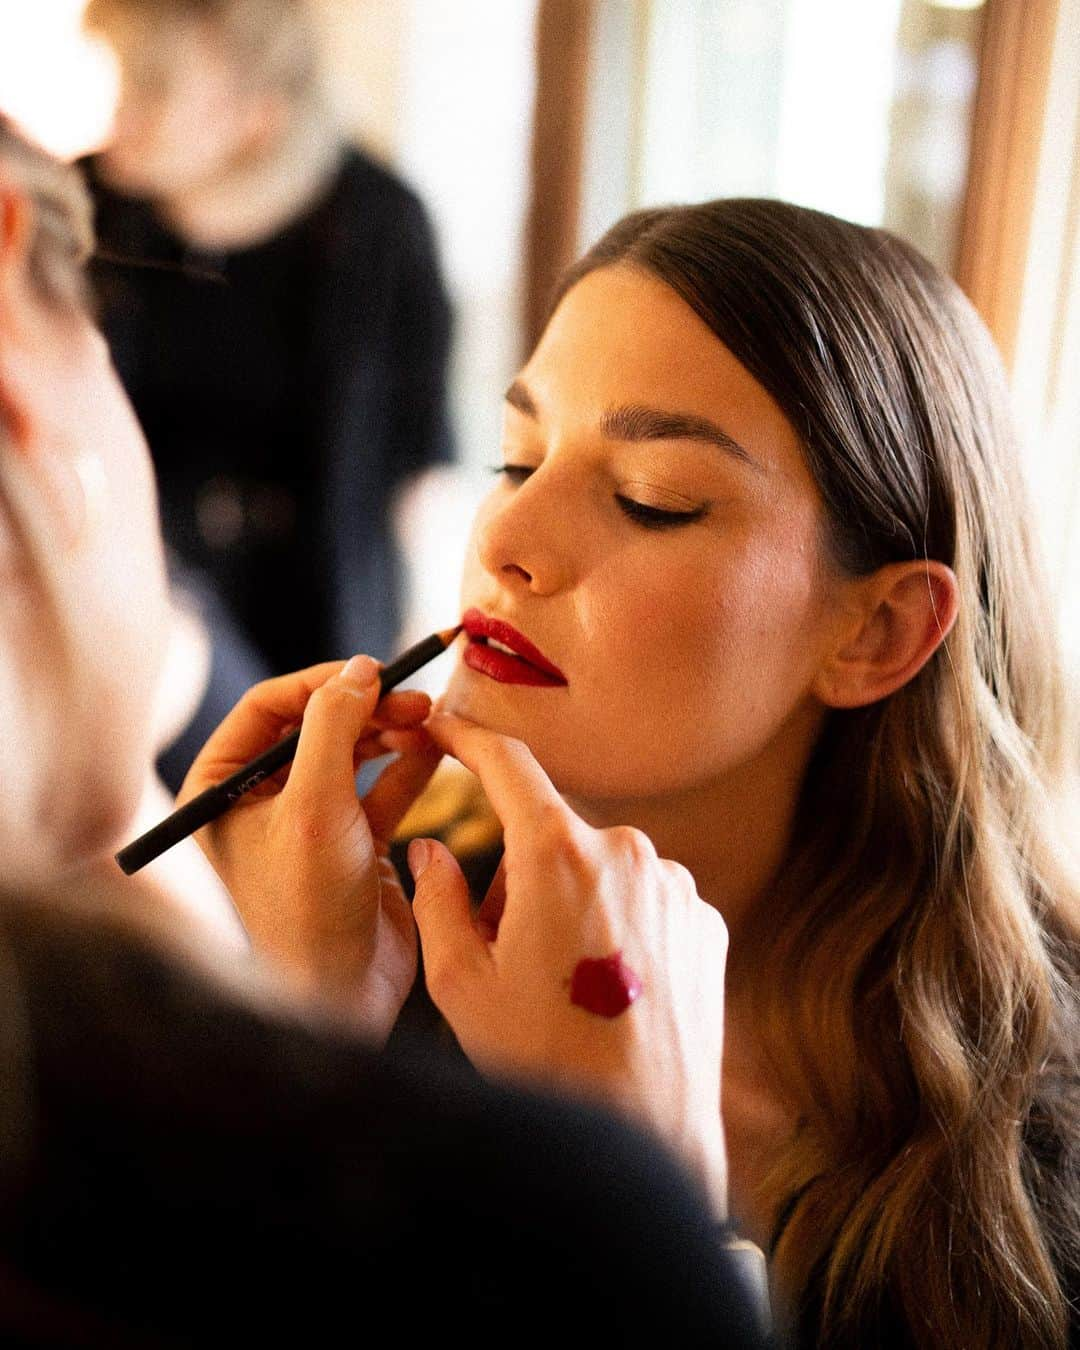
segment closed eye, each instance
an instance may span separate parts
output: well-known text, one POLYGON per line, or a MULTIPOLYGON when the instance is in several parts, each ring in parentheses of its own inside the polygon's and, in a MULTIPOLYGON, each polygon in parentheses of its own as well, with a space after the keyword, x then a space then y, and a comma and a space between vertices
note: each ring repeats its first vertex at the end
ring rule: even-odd
POLYGON ((629 517, 646 528, 661 529, 690 523, 699 519, 704 515, 706 510, 704 506, 685 512, 674 512, 647 505, 616 493, 615 499, 621 510, 629 517))
POLYGON ((509 464, 491 465, 491 472, 497 475, 503 475, 516 485, 527 480, 525 479, 535 471, 532 466, 509 464))
MULTIPOLYGON (((671 511, 655 507, 616 493, 615 500, 622 513, 642 527, 655 530, 677 527, 700 519, 705 515, 707 507, 703 506, 687 511, 671 511)), ((533 466, 509 464, 492 466, 492 472, 502 475, 518 486, 534 472, 533 466)))

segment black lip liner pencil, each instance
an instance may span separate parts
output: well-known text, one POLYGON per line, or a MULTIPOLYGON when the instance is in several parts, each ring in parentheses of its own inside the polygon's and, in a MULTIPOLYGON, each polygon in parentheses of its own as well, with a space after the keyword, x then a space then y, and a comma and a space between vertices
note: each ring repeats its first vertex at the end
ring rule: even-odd
MULTIPOLYGON (((299 739, 300 728, 292 732, 218 784, 211 786, 117 853, 115 858, 125 875, 133 874, 175 844, 222 814, 252 788, 293 759, 299 739)), ((380 697, 446 650, 462 628, 458 626, 431 635, 408 649, 379 672, 380 697)))

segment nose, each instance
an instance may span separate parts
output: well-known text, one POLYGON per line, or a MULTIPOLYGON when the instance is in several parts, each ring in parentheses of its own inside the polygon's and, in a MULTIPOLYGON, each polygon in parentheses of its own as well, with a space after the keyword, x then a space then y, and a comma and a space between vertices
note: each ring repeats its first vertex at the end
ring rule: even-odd
POLYGON ((573 504, 573 485, 545 464, 508 493, 504 487, 487 506, 478 528, 476 544, 480 564, 503 585, 538 595, 554 594, 572 584, 581 564, 582 524, 573 504))

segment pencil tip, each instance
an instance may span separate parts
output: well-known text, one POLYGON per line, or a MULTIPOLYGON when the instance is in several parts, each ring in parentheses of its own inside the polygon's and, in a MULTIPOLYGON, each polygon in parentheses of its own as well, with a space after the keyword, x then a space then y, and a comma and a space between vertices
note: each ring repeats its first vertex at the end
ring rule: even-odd
POLYGON ((451 628, 439 631, 437 635, 441 642, 446 646, 450 644, 462 630, 463 626, 461 623, 451 628))

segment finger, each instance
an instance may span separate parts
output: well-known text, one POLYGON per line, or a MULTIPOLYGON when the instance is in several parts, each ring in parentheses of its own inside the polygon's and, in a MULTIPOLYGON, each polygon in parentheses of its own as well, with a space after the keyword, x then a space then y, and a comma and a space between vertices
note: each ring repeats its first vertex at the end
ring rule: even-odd
POLYGON ((334 802, 356 806, 354 752, 367 727, 379 697, 378 663, 369 657, 353 657, 338 675, 328 680, 311 694, 305 711, 296 752, 283 794, 297 801, 317 802, 328 807, 334 802))
POLYGON ((429 992, 438 1009, 452 1022, 455 1003, 462 997, 470 983, 484 976, 491 963, 487 945, 474 926, 467 883, 459 865, 447 848, 436 840, 414 839, 408 847, 408 863, 414 879, 413 912, 422 948, 425 979, 429 992))
POLYGON ((388 694, 379 702, 377 710, 372 720, 375 727, 388 729, 396 727, 417 725, 430 714, 431 698, 426 692, 417 690, 394 691, 388 694))
MULTIPOLYGON (((415 754, 435 747, 431 739, 422 727, 403 729, 393 729, 381 732, 378 737, 378 743, 382 748, 380 753, 404 753, 415 754)), ((438 754, 442 754, 441 747, 438 754)))
POLYGON ((389 841, 416 798, 423 792, 442 757, 442 749, 430 743, 417 753, 401 755, 384 769, 363 799, 363 807, 374 839, 385 842, 389 841))
POLYGON ((447 713, 433 713, 424 724, 434 741, 460 761, 478 777, 492 808, 502 823, 505 841, 527 838, 534 828, 537 815, 546 810, 568 819, 573 815, 538 762, 523 741, 499 734, 447 713))
MULTIPOLYGON (((398 738, 411 737, 416 733, 399 731, 395 732, 380 732, 374 735, 364 735, 354 748, 353 757, 354 772, 359 770, 362 765, 372 760, 386 758, 390 755, 399 753, 406 748, 420 749, 422 743, 399 745, 398 738)), ((426 743, 430 744, 430 737, 426 743)))
POLYGON ((342 669, 345 662, 337 661, 313 666, 302 671, 261 682, 247 692, 211 735, 197 757, 185 783, 185 795, 217 782, 230 771, 246 763, 274 743, 301 721, 306 706, 313 692, 342 669))
POLYGON ((489 940, 493 940, 497 935, 499 925, 506 903, 506 860, 505 853, 501 859, 483 900, 476 913, 477 925, 481 926, 489 940))

